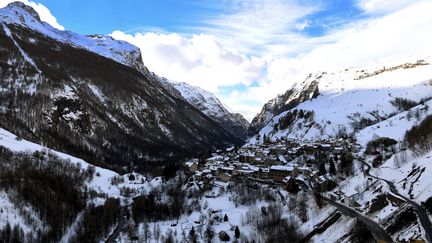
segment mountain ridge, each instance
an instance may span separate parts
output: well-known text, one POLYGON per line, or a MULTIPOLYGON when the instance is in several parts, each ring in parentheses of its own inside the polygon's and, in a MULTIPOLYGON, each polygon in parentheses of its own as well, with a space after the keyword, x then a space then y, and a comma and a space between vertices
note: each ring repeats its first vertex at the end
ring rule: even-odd
MULTIPOLYGON (((262 112, 252 121, 251 128, 258 127, 260 131, 254 134, 259 134, 261 141, 264 136, 275 139, 285 137, 309 139, 315 139, 321 136, 340 136, 344 134, 353 136, 359 131, 369 126, 385 120, 402 111, 399 102, 416 104, 423 103, 431 98, 428 91, 432 92, 428 79, 432 77, 430 57, 424 59, 393 61, 391 66, 378 66, 367 69, 363 68, 347 69, 330 73, 320 72, 308 76, 306 80, 278 97, 269 101, 263 108, 262 112), (304 98, 297 94, 305 94, 304 98)), ((258 141, 255 136, 251 141, 258 141)))
POLYGON ((238 139, 234 138, 216 123, 183 99, 176 98, 151 76, 142 61, 139 49, 129 44, 108 39, 84 37, 70 32, 57 30, 45 23, 38 22, 27 10, 21 8, 21 4, 11 4, 0 10, 0 41, 0 63, 3 68, 0 85, 2 113, 1 120, 2 127, 31 140, 49 144, 53 147, 76 155, 80 154, 90 162, 105 162, 126 166, 131 161, 148 161, 171 160, 206 151, 243 143, 238 139), (133 48, 132 56, 127 53, 127 48, 133 48), (110 48, 109 43, 118 43, 114 48, 110 48), (138 66, 133 64, 138 60, 142 62, 138 66), (16 22, 22 17, 25 22, 16 22), (78 39, 78 44, 70 42, 78 39), (124 155, 125 150, 130 152, 124 155))
POLYGON ((239 113, 231 113, 221 101, 213 94, 199 87, 193 86, 184 82, 176 82, 163 78, 159 78, 160 82, 161 82, 166 86, 172 86, 175 90, 179 92, 181 97, 182 97, 205 114, 218 123, 222 127, 235 136, 245 141, 248 139, 247 130, 249 126, 249 122, 239 113))

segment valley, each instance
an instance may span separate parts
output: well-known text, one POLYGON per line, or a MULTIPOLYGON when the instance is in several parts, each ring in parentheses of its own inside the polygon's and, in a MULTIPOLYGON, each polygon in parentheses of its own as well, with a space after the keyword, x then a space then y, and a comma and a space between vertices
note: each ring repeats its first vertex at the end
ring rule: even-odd
MULTIPOLYGON (((226 106, 223 101, 243 97, 236 90, 222 100, 217 97, 227 90, 219 90, 217 95, 190 83, 167 79, 151 71, 144 63, 146 50, 108 35, 84 35, 57 28, 43 21, 38 9, 21 2, 13 2, 0 9, 0 242, 185 242, 282 242, 352 243, 382 242, 432 242, 432 56, 427 53, 351 67, 315 71, 293 82, 292 86, 266 102, 254 117, 246 119, 226 106)), ((257 61, 223 48, 222 62, 257 61)), ((188 65, 211 65, 218 62, 212 55, 210 61, 188 60, 188 65)), ((253 80, 248 83, 250 89, 256 88, 269 80, 253 80)), ((204 46, 211 52, 218 52, 220 45, 204 46)), ((233 85, 248 93, 245 83, 233 85)), ((173 69, 185 68, 174 65, 173 69)))

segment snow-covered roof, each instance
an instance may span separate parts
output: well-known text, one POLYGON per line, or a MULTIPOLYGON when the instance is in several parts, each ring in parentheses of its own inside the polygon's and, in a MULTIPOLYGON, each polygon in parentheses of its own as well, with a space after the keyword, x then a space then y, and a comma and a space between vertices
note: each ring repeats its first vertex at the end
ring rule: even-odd
POLYGON ((251 170, 240 169, 236 171, 239 173, 244 174, 250 174, 254 172, 255 171, 251 170))
POLYGON ((292 166, 275 165, 274 165, 270 167, 271 170, 286 171, 292 171, 296 168, 292 166))
POLYGON ((235 169, 234 167, 222 167, 223 170, 226 170, 231 171, 235 169))
POLYGON ((188 161, 184 163, 186 165, 184 166, 190 167, 194 165, 197 165, 198 163, 199 162, 192 161, 188 161))
POLYGON ((223 156, 219 155, 214 155, 214 156, 207 159, 207 160, 214 161, 218 160, 222 160, 225 158, 223 156))

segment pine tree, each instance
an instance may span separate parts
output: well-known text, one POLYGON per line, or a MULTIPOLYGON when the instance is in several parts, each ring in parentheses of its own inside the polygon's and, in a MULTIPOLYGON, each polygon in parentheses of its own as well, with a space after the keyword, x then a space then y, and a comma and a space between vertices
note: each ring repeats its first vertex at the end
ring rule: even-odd
POLYGON ((5 242, 9 242, 11 238, 12 230, 10 225, 8 221, 7 223, 4 227, 2 231, 2 238, 4 241, 5 242))
POLYGON ((148 242, 150 240, 151 236, 150 227, 148 223, 146 221, 143 226, 143 232, 144 242, 148 242))
POLYGON ((322 162, 319 167, 319 171, 320 175, 325 175, 327 172, 325 167, 325 163, 323 162, 322 162))
POLYGON ((197 239, 194 227, 192 227, 189 233, 189 237, 191 241, 191 242, 195 242, 197 241, 196 237, 197 239))
POLYGON ((330 158, 329 163, 329 173, 332 175, 336 175, 336 169, 335 164, 332 158, 331 160, 330 158))
POLYGON ((235 236, 237 239, 240 238, 240 231, 238 226, 236 226, 235 231, 235 236))
POLYGON ((207 242, 212 242, 213 237, 214 239, 215 233, 213 227, 209 224, 208 224, 204 234, 205 234, 205 236, 207 240, 207 242))
POLYGON ((154 237, 157 243, 159 241, 161 230, 159 224, 157 224, 154 226, 154 230, 153 231, 154 237))

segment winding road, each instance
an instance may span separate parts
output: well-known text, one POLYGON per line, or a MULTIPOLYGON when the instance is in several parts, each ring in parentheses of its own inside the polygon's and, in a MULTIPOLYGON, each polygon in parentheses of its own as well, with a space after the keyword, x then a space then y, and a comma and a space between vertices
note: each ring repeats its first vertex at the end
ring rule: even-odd
POLYGON ((335 207, 343 214, 352 218, 356 218, 366 225, 366 226, 371 232, 375 240, 380 241, 384 241, 389 243, 393 242, 393 240, 389 234, 383 229, 374 221, 361 214, 355 210, 342 204, 332 200, 329 198, 323 196, 323 200, 327 202, 335 207))
MULTIPOLYGON (((393 241, 392 237, 376 222, 368 218, 359 212, 354 209, 344 205, 323 195, 322 199, 331 205, 337 208, 338 211, 347 216, 352 218, 356 218, 364 224, 369 230, 372 234, 374 238, 377 242, 381 241, 389 243, 392 243, 393 241)), ((315 191, 317 191, 312 187, 310 188, 315 191)))
POLYGON ((108 243, 115 243, 120 234, 125 227, 126 226, 126 222, 124 214, 124 210, 126 209, 127 211, 127 207, 121 207, 120 210, 118 223, 116 227, 106 240, 105 242, 108 243))
POLYGON ((429 217, 426 211, 422 206, 406 197, 405 196, 400 194, 396 188, 393 182, 387 180, 370 174, 370 171, 372 167, 367 163, 364 160, 358 159, 361 163, 365 165, 367 168, 365 171, 366 175, 367 175, 378 180, 379 180, 383 181, 387 183, 391 192, 392 193, 403 200, 411 205, 415 210, 420 220, 420 222, 425 233, 426 238, 427 242, 432 243, 432 225, 430 221, 429 217))

